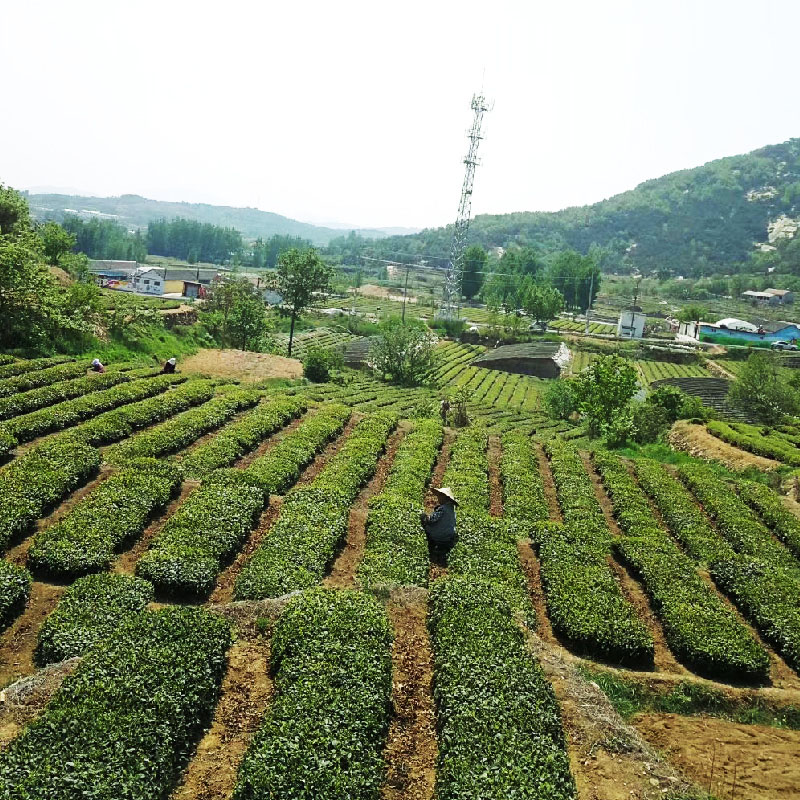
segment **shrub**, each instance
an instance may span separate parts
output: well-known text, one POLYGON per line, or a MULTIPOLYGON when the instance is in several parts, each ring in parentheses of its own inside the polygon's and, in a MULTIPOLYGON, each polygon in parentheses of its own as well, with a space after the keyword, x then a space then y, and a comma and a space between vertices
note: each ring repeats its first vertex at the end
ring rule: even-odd
POLYGON ((262 726, 253 739, 241 765, 234 794, 235 800, 253 800, 266 797, 323 797, 327 800, 375 800, 386 777, 382 753, 389 722, 392 689, 391 632, 385 610, 376 599, 357 592, 315 589, 292 600, 277 623, 272 643, 272 668, 274 672, 276 696, 262 726))
POLYGON ((761 518, 796 557, 800 559, 800 521, 797 516, 787 509, 783 504, 779 496, 771 489, 763 484, 749 481, 737 481, 734 486, 740 497, 753 509, 758 513, 761 518))
POLYGON ((81 578, 68 587, 55 609, 46 619, 39 631, 35 656, 38 664, 43 665, 83 655, 95 644, 110 637, 118 627, 131 619, 146 608, 147 604, 153 600, 153 587, 145 581, 125 575, 111 574, 98 574, 81 578))
POLYGON ((461 507, 469 510, 488 512, 490 502, 488 476, 488 458, 486 453, 489 439, 485 433, 473 430, 465 430, 457 436, 451 448, 449 462, 443 478, 443 485, 450 487, 461 507))
POLYGON ((315 382, 325 382, 329 381, 331 370, 340 369, 343 365, 343 357, 340 351, 336 350, 313 346, 309 346, 306 351, 306 354, 303 360, 303 374, 309 380, 315 382))
POLYGON ((544 409, 551 418, 558 420, 568 420, 576 410, 576 400, 571 383, 567 380, 558 379, 548 383, 541 396, 544 409))
POLYGON ((68 677, 44 711, 0 754, 0 797, 24 797, 28 800, 70 800, 75 797, 148 799, 167 795, 175 779, 177 770, 194 745, 199 734, 210 722, 225 669, 225 654, 231 642, 228 622, 200 608, 171 608, 139 615, 116 628, 109 638, 92 648, 74 673, 68 677))
POLYGON ((28 570, 4 560, 0 560, 0 629, 5 627, 22 611, 29 596, 32 583, 32 579, 28 570))
POLYGON ((434 350, 436 341, 434 336, 424 323, 418 320, 407 320, 404 325, 399 318, 393 317, 381 324, 381 332, 370 348, 370 362, 381 376, 388 375, 392 382, 405 386, 419 385, 434 366, 434 350))
POLYGON ((78 503, 57 523, 38 532, 28 556, 30 567, 49 576, 65 579, 107 569, 119 549, 142 533, 154 512, 165 507, 181 482, 179 472, 173 466, 154 461, 139 460, 112 475, 78 503))

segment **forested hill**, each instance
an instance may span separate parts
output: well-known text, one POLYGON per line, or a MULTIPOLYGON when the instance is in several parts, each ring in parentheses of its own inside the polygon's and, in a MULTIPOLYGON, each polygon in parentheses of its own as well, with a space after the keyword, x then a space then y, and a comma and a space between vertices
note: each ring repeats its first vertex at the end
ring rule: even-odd
MULTIPOLYGON (((112 219, 128 227, 144 228, 151 221, 163 218, 170 220, 176 217, 236 229, 246 238, 268 238, 276 234, 300 237, 311 241, 317 245, 325 245, 333 238, 341 236, 348 231, 317 226, 253 208, 241 208, 182 202, 171 202, 152 200, 136 195, 103 198, 58 194, 28 194, 28 199, 32 215, 38 219, 53 219, 60 222, 66 213, 76 213, 84 218, 112 219)), ((379 238, 385 235, 382 230, 366 229, 357 232, 364 236, 379 238)))
MULTIPOLYGON (((554 213, 532 212, 477 216, 470 227, 470 241, 488 247, 516 243, 536 246, 550 252, 570 247, 586 253, 594 243, 606 250, 598 254, 605 269, 614 269, 627 264, 645 270, 667 270, 686 275, 726 271, 747 260, 757 242, 767 242, 767 224, 782 215, 800 218, 800 139, 792 139, 784 143, 765 147, 748 154, 725 158, 642 183, 634 189, 590 206, 570 208, 554 213)), ((453 228, 427 229, 413 236, 392 237, 373 243, 376 253, 447 254, 453 228)))

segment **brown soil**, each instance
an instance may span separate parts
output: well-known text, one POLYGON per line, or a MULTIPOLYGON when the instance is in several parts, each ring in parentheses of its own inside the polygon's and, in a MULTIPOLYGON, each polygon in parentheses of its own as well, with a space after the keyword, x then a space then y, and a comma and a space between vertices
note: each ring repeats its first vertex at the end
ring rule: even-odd
POLYGON ((163 513, 151 522, 130 549, 120 554, 111 567, 111 571, 116 573, 134 575, 136 563, 148 548, 151 542, 164 526, 167 521, 186 500, 191 493, 201 484, 197 481, 183 481, 180 492, 176 498, 171 501, 163 513))
POLYGON ((490 515, 498 517, 503 515, 502 486, 500 472, 500 464, 502 456, 502 452, 500 438, 496 436, 489 437, 488 452, 488 469, 490 493, 490 515))
POLYGON ((394 632, 392 652, 393 668, 393 716, 384 753, 387 764, 387 777, 380 796, 385 800, 430 800, 433 794, 438 747, 435 729, 435 713, 432 695, 433 660, 426 622, 426 599, 424 590, 410 591, 406 589, 392 593, 387 606, 394 632))
POLYGON ((359 494, 349 513, 347 537, 332 566, 330 573, 323 581, 326 586, 340 588, 353 588, 355 584, 355 571, 363 555, 366 542, 366 525, 369 499, 382 490, 391 467, 399 444, 408 431, 408 424, 400 426, 388 440, 385 453, 378 463, 373 477, 359 494))
POLYGON ((710 359, 706 361, 706 366, 709 372, 713 375, 724 378, 728 380, 736 380, 736 376, 730 372, 719 362, 710 359))
POLYGON ((526 540, 520 540, 517 544, 520 561, 527 581, 530 598, 536 614, 537 624, 537 633, 545 642, 553 644, 557 641, 549 619, 540 573, 540 564, 530 543, 526 540))
POLYGON ((22 731, 23 727, 42 711, 58 689, 65 678, 72 673, 81 661, 81 657, 75 657, 41 669, 31 676, 18 680, 0 693, 0 751, 6 746, 22 731))
POLYGON ((648 713, 634 717, 635 726, 649 742, 663 752, 698 784, 719 798, 739 798, 743 800, 781 800, 800 797, 800 731, 734 723, 714 718, 648 713))
POLYGON ((726 443, 709 433, 703 425, 692 424, 686 420, 679 420, 673 426, 668 436, 669 443, 675 449, 687 452, 694 457, 709 460, 715 460, 734 470, 742 470, 752 466, 763 471, 772 471, 781 466, 780 462, 759 456, 726 443))
POLYGON ((195 754, 185 771, 179 784, 171 796, 172 800, 220 800, 231 796, 240 764, 251 738, 259 726, 273 693, 273 687, 269 672, 269 642, 267 638, 256 636, 236 640, 228 654, 228 669, 222 684, 220 697, 211 727, 199 743, 195 754))
POLYGON ((541 445, 536 444, 535 447, 539 463, 539 469, 543 484, 545 497, 549 508, 551 520, 558 522, 563 522, 563 516, 557 499, 557 495, 554 481, 548 460, 541 445))
POLYGON ((36 668, 33 659, 39 629, 44 620, 54 608, 66 587, 35 581, 32 586, 30 597, 23 613, 0 635, 0 686, 4 686, 18 678, 32 674, 36 668))
POLYGON ((283 428, 263 441, 254 449, 234 463, 233 467, 239 469, 246 469, 256 460, 266 453, 287 435, 295 430, 308 416, 297 418, 293 420, 283 428))
MULTIPOLYGON (((370 284, 365 284, 360 287, 350 290, 354 293, 363 296, 389 300, 403 303, 403 294, 401 289, 396 290, 397 294, 393 294, 388 288, 370 284)), ((406 298, 406 302, 417 304, 417 298, 409 293, 406 298)))
POLYGON ((215 377, 229 378, 246 382, 255 382, 270 378, 287 378, 292 379, 302 377, 302 365, 300 361, 286 357, 233 349, 228 350, 206 349, 179 362, 180 371, 184 373, 198 373, 215 377))
POLYGON ((574 660, 565 655, 561 649, 547 644, 530 632, 527 637, 528 644, 552 684, 561 709, 572 773, 575 777, 579 800, 653 800, 690 792, 693 787, 649 745, 637 731, 621 719, 597 685, 583 678, 576 670, 574 660))
POLYGON ((268 508, 262 514, 256 527, 252 530, 247 542, 231 564, 220 574, 215 588, 209 599, 210 603, 228 603, 232 602, 235 583, 244 565, 253 554, 276 521, 280 513, 282 498, 278 496, 271 496, 268 508))

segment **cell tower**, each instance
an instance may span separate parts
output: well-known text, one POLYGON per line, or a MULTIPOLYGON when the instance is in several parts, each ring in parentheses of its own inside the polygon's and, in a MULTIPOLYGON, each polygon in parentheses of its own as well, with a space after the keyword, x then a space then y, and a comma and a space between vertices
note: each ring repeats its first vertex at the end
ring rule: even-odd
POLYGON ((479 162, 477 156, 478 147, 482 137, 481 129, 484 113, 490 109, 483 94, 473 95, 471 106, 474 113, 473 123, 467 134, 470 142, 468 153, 464 159, 465 173, 457 219, 455 224, 448 267, 446 272, 442 304, 438 316, 444 319, 458 319, 462 292, 463 268, 463 257, 470 220, 472 195, 475 169, 479 162))

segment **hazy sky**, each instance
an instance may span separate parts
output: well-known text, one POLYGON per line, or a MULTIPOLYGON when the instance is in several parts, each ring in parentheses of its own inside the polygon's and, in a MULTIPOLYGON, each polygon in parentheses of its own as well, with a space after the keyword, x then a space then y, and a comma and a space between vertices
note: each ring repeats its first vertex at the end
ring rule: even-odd
POLYGON ((313 222, 339 221, 364 226, 431 226, 451 222, 458 206, 472 93, 483 88, 496 105, 487 118, 473 203, 475 213, 548 210, 596 201, 668 172, 800 136, 797 72, 798 0, 612 0, 538 0, 313 2, 51 0, 28 3, 4 1, 0 10, 0 103, 0 181, 19 188, 50 186, 100 195, 135 193, 155 198, 257 207, 313 222))

